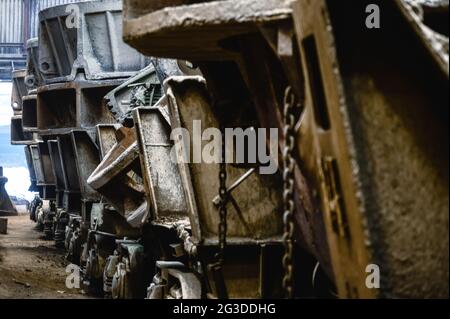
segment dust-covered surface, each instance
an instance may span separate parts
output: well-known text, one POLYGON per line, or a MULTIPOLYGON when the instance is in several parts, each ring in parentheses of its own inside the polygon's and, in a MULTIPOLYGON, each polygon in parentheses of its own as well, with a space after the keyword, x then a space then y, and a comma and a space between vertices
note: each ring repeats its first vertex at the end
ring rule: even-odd
POLYGON ((26 298, 69 299, 90 298, 78 290, 69 290, 65 284, 67 274, 65 272, 67 263, 64 259, 64 251, 56 248, 53 241, 47 241, 43 239, 43 234, 35 230, 35 224, 30 220, 28 215, 21 214, 21 215, 8 218, 8 235, 0 235, 0 299, 7 298, 21 299, 26 298))

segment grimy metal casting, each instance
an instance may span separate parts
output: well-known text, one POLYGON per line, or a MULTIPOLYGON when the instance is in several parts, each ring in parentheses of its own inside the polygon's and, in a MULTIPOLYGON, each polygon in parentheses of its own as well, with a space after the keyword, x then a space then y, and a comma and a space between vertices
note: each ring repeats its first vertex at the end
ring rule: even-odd
POLYGON ((39 31, 39 70, 46 84, 69 81, 73 81, 81 68, 84 72, 87 80, 94 80, 129 77, 146 66, 146 58, 124 43, 121 37, 122 29, 122 4, 120 0, 106 0, 101 2, 95 1, 89 1, 77 4, 77 16, 73 27, 67 26, 68 4, 49 8, 39 13, 40 26, 39 31))
MULTIPOLYGON (((12 143, 25 145, 32 189, 40 194, 30 206, 30 214, 49 238, 67 249, 67 259, 81 268, 83 288, 91 293, 111 298, 280 298, 284 297, 369 298, 424 298, 448 296, 448 166, 448 26, 448 0, 341 1, 337 0, 158 0, 109 0, 78 3, 77 27, 67 27, 68 4, 41 11, 39 39, 28 40, 28 69, 14 73, 12 143), (188 163, 175 147, 172 131, 182 129, 190 136, 196 135, 194 121, 201 121, 203 127, 222 132, 227 128, 257 130, 278 128, 279 170, 270 176, 258 173, 262 163, 188 163), (383 14, 382 28, 369 28, 364 14, 368 5, 377 5, 383 14), (375 288, 367 284, 368 269, 373 265, 381 270, 381 284, 375 288)), ((13 211, 0 181, 0 211, 13 211)), ((192 151, 196 148, 191 140, 183 145, 192 151)), ((202 139, 200 150, 212 142, 202 139)), ((224 151, 235 151, 227 144, 224 151)))
POLYGON ((2 216, 6 216, 17 215, 17 211, 10 198, 5 188, 5 184, 8 182, 8 178, 4 176, 3 175, 3 167, 0 166, 0 217, 2 216))

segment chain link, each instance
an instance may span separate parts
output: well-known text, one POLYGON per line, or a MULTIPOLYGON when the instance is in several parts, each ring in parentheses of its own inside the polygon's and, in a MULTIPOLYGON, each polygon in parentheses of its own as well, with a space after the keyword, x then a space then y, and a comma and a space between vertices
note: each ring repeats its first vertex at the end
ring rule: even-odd
POLYGON ((293 264, 293 252, 294 230, 294 173, 295 161, 293 157, 293 152, 295 145, 295 117, 294 113, 296 105, 296 98, 291 86, 290 86, 285 90, 284 105, 284 129, 285 145, 283 149, 283 194, 284 212, 283 216, 284 228, 283 240, 285 251, 282 262, 283 261, 284 275, 282 284, 287 298, 291 299, 294 295, 293 288, 294 283, 293 264))
POLYGON ((219 215, 220 219, 218 232, 219 234, 219 250, 218 259, 219 263, 223 263, 224 257, 224 253, 226 245, 227 227, 227 214, 228 192, 226 182, 227 182, 226 159, 226 150, 225 131, 226 130, 222 129, 222 148, 220 168, 219 175, 219 183, 220 181, 219 190, 220 203, 219 210, 219 215))

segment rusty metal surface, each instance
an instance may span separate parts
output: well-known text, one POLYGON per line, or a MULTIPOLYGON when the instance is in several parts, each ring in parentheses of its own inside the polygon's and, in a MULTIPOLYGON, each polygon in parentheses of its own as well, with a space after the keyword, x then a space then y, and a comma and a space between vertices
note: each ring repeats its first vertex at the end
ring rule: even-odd
POLYGON ((128 169, 131 164, 138 158, 138 154, 136 136, 133 129, 122 127, 116 131, 117 143, 110 151, 89 179, 89 184, 96 189, 103 187, 111 180, 121 173, 120 170, 124 169, 128 169))
POLYGON ((140 299, 144 297, 145 293, 145 288, 143 284, 142 278, 144 275, 144 270, 142 266, 142 261, 144 257, 144 247, 137 242, 129 240, 119 240, 117 250, 116 248, 116 253, 119 257, 119 261, 117 264, 115 273, 112 282, 112 295, 113 299, 140 299))
POLYGON ((96 201, 100 199, 100 195, 89 186, 87 182, 88 178, 100 163, 99 152, 97 146, 92 138, 86 130, 74 130, 69 134, 71 135, 72 145, 74 152, 77 171, 82 199, 86 201, 96 201))
POLYGON ((77 171, 75 158, 75 154, 72 145, 72 140, 70 134, 62 134, 57 137, 59 151, 61 158, 61 167, 63 171, 64 189, 63 202, 63 206, 66 212, 71 213, 81 213, 81 208, 80 199, 81 201, 80 186, 77 171))
POLYGON ((11 106, 15 115, 11 119, 10 131, 11 133, 11 145, 26 145, 38 143, 38 136, 29 130, 24 130, 23 119, 23 105, 26 104, 26 120, 28 120, 30 116, 30 104, 33 104, 33 96, 28 95, 28 88, 25 82, 27 70, 18 70, 13 72, 12 79, 13 79, 13 83, 11 99, 11 106))
POLYGON ((91 203, 100 200, 99 194, 92 189, 87 183, 87 178, 94 170, 100 160, 99 152, 93 138, 86 130, 72 130, 68 133, 58 135, 57 140, 58 150, 54 151, 59 153, 61 165, 60 170, 62 174, 59 178, 62 178, 64 194, 63 195, 63 206, 66 211, 72 213, 82 213, 84 209, 90 211, 90 207, 91 203))
POLYGON ((37 144, 39 152, 39 156, 41 163, 42 167, 43 179, 44 184, 49 185, 54 185, 56 181, 54 173, 52 169, 50 155, 47 142, 45 141, 44 141, 37 144))
POLYGON ((109 109, 118 123, 122 123, 131 121, 133 108, 140 106, 152 106, 162 97, 162 89, 157 76, 154 65, 150 65, 141 71, 135 76, 130 78, 122 84, 105 95, 105 101, 109 109))
POLYGON ((37 148, 39 155, 39 159, 42 170, 42 183, 37 185, 42 187, 43 196, 41 196, 43 199, 52 200, 56 199, 55 189, 56 179, 52 168, 50 155, 47 142, 44 141, 37 144, 37 148))
POLYGON ((155 69, 161 84, 169 77, 172 76, 176 76, 183 75, 183 73, 179 65, 180 65, 179 61, 171 59, 160 58, 152 57, 151 62, 155 69))
POLYGON ((39 152, 37 144, 35 145, 29 145, 30 149, 31 157, 36 177, 37 185, 39 185, 39 186, 44 184, 44 180, 42 168, 42 164, 41 164, 39 152))
MULTIPOLYGON (((12 144, 27 144, 26 151, 32 187, 59 209, 38 209, 37 218, 51 237, 53 216, 63 213, 64 224, 59 225, 58 242, 65 236, 70 261, 80 265, 86 282, 101 285, 103 275, 105 294, 117 298, 144 297, 146 284, 150 298, 224 298, 282 298, 282 263, 294 273, 294 297, 316 297, 309 275, 323 274, 328 297, 335 294, 341 298, 431 298, 448 296, 448 0, 361 0, 357 2, 337 0, 123 0, 123 40, 122 35, 122 3, 118 0, 77 3, 81 11, 81 29, 66 26, 67 6, 52 7, 40 13, 40 38, 28 41, 29 56, 27 70, 14 73, 12 144), (172 153, 171 129, 184 128, 195 138, 193 120, 201 120, 202 128, 279 128, 279 156, 295 140, 292 156, 296 164, 278 169, 293 173, 288 176, 259 174, 256 165, 185 163, 182 152, 172 153), (285 228, 284 239, 295 237, 294 253, 282 255, 283 207, 295 206, 293 235, 285 228), (361 13, 373 2, 382 8, 383 29, 377 30, 361 28, 361 13), (366 265, 378 264, 381 271, 381 290, 368 289, 366 265), (291 113, 283 114, 285 92, 292 92, 291 113), (157 267, 143 268, 143 251, 157 267), (227 199, 227 215, 218 212, 222 200, 227 199), (296 126, 283 132, 288 118, 296 126), (293 199, 288 196, 290 186, 294 189, 293 199), (219 245, 225 253, 218 260, 219 245), (125 44, 151 57, 146 58, 125 44)), ((191 140, 184 145, 194 149, 191 140)))
POLYGON ((97 81, 86 80, 84 74, 80 73, 75 80, 70 82, 46 85, 39 87, 37 91, 37 127, 41 135, 46 134, 59 134, 68 132, 73 129, 78 128, 93 128, 98 124, 103 124, 115 123, 112 116, 102 101, 105 94, 118 85, 122 83, 122 80, 112 79, 97 81))
POLYGON ((139 149, 134 130, 123 127, 117 131, 117 143, 109 152, 88 178, 87 183, 94 189, 106 198, 121 215, 127 218, 133 215, 142 205, 145 200, 145 192, 139 162, 139 149))
MULTIPOLYGON (((267 176, 252 173, 233 193, 233 201, 228 206, 229 211, 228 226, 228 243, 238 245, 262 242, 275 242, 280 240, 282 226, 281 215, 273 212, 281 212, 281 181, 279 175, 267 176)), ((188 208, 194 240, 208 245, 217 243, 218 208, 214 204, 213 200, 218 194, 218 186, 219 164, 186 164, 180 159, 179 167, 188 204, 188 208)), ((170 78, 166 83, 172 124, 174 128, 184 127, 193 135, 193 120, 202 120, 202 127, 219 127, 219 122, 212 112, 209 95, 206 89, 204 80, 198 77, 170 78)), ((227 164, 227 171, 230 181, 235 181, 245 174, 248 169, 235 167, 227 164)))
POLYGON ((38 128, 37 123, 37 87, 43 84, 42 77, 37 66, 39 53, 38 40, 36 37, 27 41, 27 50, 28 54, 27 59, 27 66, 24 81, 27 90, 27 94, 24 95, 22 99, 22 127, 25 132, 36 132, 38 128))
POLYGON ((87 0, 29 0, 25 2, 25 6, 29 8, 25 9, 27 25, 28 29, 25 31, 27 35, 26 38, 37 37, 39 33, 39 12, 45 9, 56 6, 65 4, 81 2, 87 0))
POLYGON ((38 67, 39 59, 39 43, 38 38, 33 38, 28 40, 26 44, 27 48, 27 66, 25 80, 25 84, 29 90, 35 89, 43 84, 43 79, 38 67))
MULTIPOLYGON (((219 1, 193 4, 187 1, 161 2, 125 1, 125 40, 143 53, 156 56, 194 60, 199 63, 212 95, 222 97, 226 92, 217 80, 217 65, 205 61, 230 60, 229 66, 238 65, 240 74, 227 80, 235 85, 242 79, 249 90, 261 124, 265 127, 280 127, 280 94, 286 85, 292 85, 299 98, 305 98, 306 107, 298 120, 299 159, 296 171, 296 187, 297 222, 301 232, 299 238, 315 255, 338 286, 339 295, 345 297, 371 297, 378 296, 364 286, 365 266, 374 261, 387 271, 382 296, 442 296, 448 293, 448 239, 448 170, 448 147, 431 150, 423 141, 438 141, 439 146, 448 144, 442 129, 446 127, 448 94, 444 86, 448 84, 448 36, 442 31, 449 19, 430 25, 429 13, 448 10, 448 1, 418 1, 376 2, 383 7, 388 22, 383 34, 390 32, 384 42, 375 36, 369 38, 382 49, 389 43, 389 50, 376 50, 362 54, 354 46, 356 40, 361 51, 369 50, 369 41, 363 37, 364 30, 349 21, 358 22, 355 9, 348 2, 299 0, 294 2, 248 1, 219 1), (414 241, 413 234, 420 234, 421 239, 416 248, 405 243, 414 241), (433 269, 433 280, 425 279, 426 269, 433 269), (426 85, 417 77, 422 73, 431 80, 426 85), (411 105, 411 114, 405 114, 401 105, 411 105), (376 62, 377 67, 370 67, 369 56, 376 62), (242 4, 253 10, 247 16, 242 4), (424 67, 416 67, 414 60, 423 62, 424 67), (431 210, 424 219, 420 212, 431 210), (430 52, 428 56, 420 53, 424 48, 430 52), (385 82, 397 89, 394 94, 385 82), (406 48, 415 52, 408 56, 406 48), (444 76, 436 72, 436 64, 444 76), (426 168, 424 159, 431 160, 426 168), (414 36, 419 38, 419 44, 413 40, 414 36), (434 229, 425 234, 424 229, 434 229), (353 20, 347 17, 355 13, 353 20), (373 106, 362 109, 361 105, 373 106)), ((183 182, 192 180, 194 192, 197 172, 191 176, 183 175, 183 182)), ((356 6, 362 13, 367 3, 363 1, 356 6)), ((192 222, 194 233, 198 224, 204 226, 207 222, 192 222)), ((202 105, 195 97, 193 104, 202 105)))
POLYGON ((186 268, 184 264, 180 262, 157 261, 156 263, 157 273, 154 278, 152 283, 148 289, 147 294, 147 299, 162 299, 166 298, 191 299, 201 299, 202 295, 202 286, 197 276, 186 268), (179 286, 171 290, 167 283, 174 281, 179 281, 179 286))
POLYGON ((40 27, 39 42, 40 53, 39 58, 39 68, 46 83, 52 83, 64 81, 70 81, 74 79, 78 69, 83 69, 87 79, 91 80, 109 78, 128 77, 146 66, 145 58, 123 42, 121 37, 122 31, 122 4, 120 0, 108 0, 99 2, 95 1, 84 2, 75 4, 79 11, 79 28, 67 28, 66 23, 66 11, 67 5, 52 7, 39 12, 40 27))
POLYGON ((153 223, 172 226, 175 222, 179 223, 183 222, 188 224, 188 218, 187 205, 179 171, 176 163, 170 160, 173 143, 170 139, 171 127, 168 117, 163 115, 163 113, 168 113, 167 106, 162 105, 158 107, 148 108, 138 108, 134 110, 134 122, 138 137, 139 153, 147 198, 147 202, 150 203, 151 220, 153 223))
POLYGON ((120 128, 120 124, 101 124, 97 126, 97 144, 99 148, 100 155, 100 159, 103 160, 106 155, 114 146, 117 142, 116 134, 116 130, 120 128))
POLYGON ((296 27, 308 81, 306 100, 307 107, 300 141, 304 141, 299 149, 309 149, 302 157, 309 178, 321 192, 323 210, 326 214, 328 239, 337 286, 342 296, 358 298, 374 294, 364 286, 364 270, 368 263, 379 264, 383 272, 381 295, 392 297, 439 297, 448 295, 448 147, 431 148, 428 141, 442 145, 448 145, 448 118, 446 81, 432 65, 431 60, 423 56, 410 27, 403 19, 395 4, 382 3, 385 19, 393 23, 383 31, 383 39, 368 35, 349 21, 366 3, 341 5, 334 1, 300 1, 296 11, 296 27), (322 78, 326 100, 319 100, 322 89, 314 84, 318 77, 322 78), (320 19, 308 17, 303 12, 322 12, 328 10, 320 19), (330 126, 320 118, 318 114, 329 116, 330 126), (321 64, 319 71, 310 65, 315 61, 321 64), (350 45, 356 38, 359 42, 358 49, 350 45), (429 85, 425 85, 420 80, 425 74, 429 85), (312 153, 319 161, 308 160, 312 153), (388 42, 390 50, 382 50, 388 42), (416 60, 424 61, 417 67, 416 60), (306 141, 312 139, 309 148, 306 141))
POLYGON ((20 115, 22 111, 22 98, 27 95, 27 89, 25 83, 26 70, 16 70, 18 71, 13 71, 12 78, 13 84, 12 89, 11 102, 11 106, 13 110, 15 115, 20 115))
MULTIPOLYGON (((113 245, 115 248, 115 240, 118 238, 137 238, 141 235, 139 231, 128 224, 126 219, 110 206, 110 205, 103 203, 96 203, 92 205, 91 216, 90 220, 91 224, 90 228, 95 235, 96 236, 107 236, 113 239, 114 243, 113 245)), ((98 240, 98 241, 101 246, 100 240, 98 240)), ((102 240, 106 240, 103 237, 102 240)))
MULTIPOLYGON (((31 94, 23 97, 22 114, 22 128, 24 132, 35 132, 38 130, 37 121, 38 116, 37 115, 37 94, 31 94)), ((36 93, 35 91, 32 93, 36 93)))
POLYGON ((55 187, 56 195, 56 204, 57 208, 63 208, 63 200, 65 187, 64 180, 64 174, 62 166, 62 161, 60 151, 57 140, 47 140, 49 150, 52 167, 52 169, 56 179, 56 189, 55 187))
POLYGON ((31 153, 31 149, 30 146, 25 146, 24 149, 27 166, 30 178, 30 182, 31 184, 29 188, 29 191, 34 192, 38 191, 37 186, 36 174, 31 153))
POLYGON ((22 115, 17 115, 11 118, 11 123, 10 127, 11 131, 11 144, 14 145, 25 145, 34 144, 38 142, 38 139, 36 134, 29 132, 24 132, 23 127, 22 115))
POLYGON ((240 35, 257 31, 258 25, 288 19, 291 13, 290 5, 293 0, 223 0, 221 1, 196 1, 194 5, 186 6, 192 1, 177 1, 168 3, 149 1, 124 1, 124 37, 125 41, 146 55, 160 57, 193 60, 210 60, 228 58, 235 56, 232 42, 228 50, 226 43, 220 41, 240 35), (157 41, 158 45, 151 45, 157 41))

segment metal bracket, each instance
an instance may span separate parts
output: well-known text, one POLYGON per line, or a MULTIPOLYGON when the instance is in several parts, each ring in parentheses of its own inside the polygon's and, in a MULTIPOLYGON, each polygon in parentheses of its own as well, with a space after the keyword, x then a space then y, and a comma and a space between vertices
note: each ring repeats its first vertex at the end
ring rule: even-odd
MULTIPOLYGON (((231 185, 227 190, 227 191, 230 197, 231 196, 231 192, 237 188, 238 187, 249 177, 256 171, 256 168, 253 168, 249 170, 231 185)), ((215 206, 219 206, 221 202, 220 196, 218 195, 213 199, 213 203, 215 206)))

